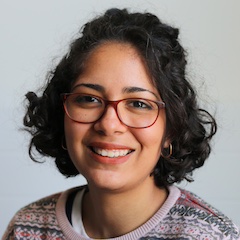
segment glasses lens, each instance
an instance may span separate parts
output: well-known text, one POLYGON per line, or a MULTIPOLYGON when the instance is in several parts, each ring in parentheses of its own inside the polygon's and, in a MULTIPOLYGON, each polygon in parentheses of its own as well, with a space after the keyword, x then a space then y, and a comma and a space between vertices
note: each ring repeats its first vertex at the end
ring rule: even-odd
POLYGON ((128 99, 121 101, 118 105, 118 113, 119 117, 124 124, 130 127, 141 128, 147 127, 152 125, 156 120, 158 116, 159 110, 157 103, 154 102, 149 100, 143 99, 128 99))
POLYGON ((96 121, 101 115, 103 113, 104 109, 104 103, 101 99, 94 96, 82 94, 72 94, 67 97, 67 98, 65 102, 65 108, 67 113, 70 118, 76 121, 84 123, 88 123, 96 121))

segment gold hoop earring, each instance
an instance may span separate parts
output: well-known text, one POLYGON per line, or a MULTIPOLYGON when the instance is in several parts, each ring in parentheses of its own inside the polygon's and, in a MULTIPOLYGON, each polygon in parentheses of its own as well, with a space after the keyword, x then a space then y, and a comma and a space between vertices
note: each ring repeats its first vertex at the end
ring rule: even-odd
POLYGON ((161 155, 162 157, 166 159, 170 158, 172 154, 173 150, 172 144, 170 142, 169 147, 169 153, 166 157, 162 152, 161 155))
POLYGON ((68 150, 66 144, 65 139, 64 141, 64 137, 62 137, 62 140, 61 145, 62 149, 67 151, 68 150), (65 146, 64 144, 65 141, 65 146))

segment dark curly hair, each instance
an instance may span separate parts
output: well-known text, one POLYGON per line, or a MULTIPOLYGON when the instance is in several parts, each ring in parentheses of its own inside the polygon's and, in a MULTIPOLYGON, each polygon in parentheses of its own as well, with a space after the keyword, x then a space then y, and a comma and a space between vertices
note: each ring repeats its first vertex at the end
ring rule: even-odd
POLYGON ((45 156, 49 156, 53 157, 60 172, 66 176, 74 176, 80 174, 73 164, 69 156, 67 151, 62 148, 62 141, 64 138, 64 111, 60 94, 71 90, 72 85, 83 71, 84 63, 91 51, 101 43, 114 41, 131 44, 145 60, 154 83, 166 105, 166 116, 167 120, 166 133, 166 138, 170 140, 173 147, 173 152, 170 158, 163 155, 168 155, 165 148, 152 174, 153 174, 156 185, 160 187, 167 186, 185 179, 191 181, 191 174, 193 170, 202 166, 210 154, 211 148, 209 143, 212 137, 216 132, 216 123, 213 117, 205 110, 199 108, 196 99, 196 93, 186 77, 185 69, 187 64, 185 51, 178 41, 179 30, 163 23, 154 15, 147 13, 130 13, 125 9, 110 9, 100 16, 85 24, 80 33, 80 37, 73 41, 68 52, 52 72, 48 76, 46 87, 39 98, 34 92, 29 92, 25 95, 29 102, 24 120, 25 129, 32 134, 29 150, 30 157, 35 161, 34 150, 45 156))

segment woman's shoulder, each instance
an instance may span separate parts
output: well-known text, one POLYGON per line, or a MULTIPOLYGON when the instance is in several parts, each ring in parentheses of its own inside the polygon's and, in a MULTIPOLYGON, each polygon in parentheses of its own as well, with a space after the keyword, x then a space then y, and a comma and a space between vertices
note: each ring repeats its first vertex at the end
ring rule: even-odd
POLYGON ((201 198, 195 194, 191 192, 186 190, 180 189, 180 195, 176 202, 169 212, 168 219, 169 224, 174 225, 178 228, 180 226, 184 227, 184 232, 190 234, 199 234, 199 236, 204 236, 204 234, 211 236, 215 239, 240 239, 240 233, 238 227, 233 223, 231 219, 226 216, 221 212, 201 198))
POLYGON ((10 239, 11 236, 15 237, 18 236, 20 240, 26 238, 30 239, 33 235, 40 238, 45 237, 50 238, 57 235, 60 239, 64 239, 58 220, 57 215, 57 206, 60 199, 64 196, 69 194, 79 188, 73 188, 66 191, 53 194, 46 197, 40 199, 25 206, 18 211, 12 219, 8 226, 6 231, 2 239, 10 239))
POLYGON ((180 188, 180 195, 175 205, 172 209, 172 213, 192 217, 197 217, 202 219, 209 220, 209 222, 219 222, 232 223, 232 222, 229 218, 216 208, 194 193, 180 188))

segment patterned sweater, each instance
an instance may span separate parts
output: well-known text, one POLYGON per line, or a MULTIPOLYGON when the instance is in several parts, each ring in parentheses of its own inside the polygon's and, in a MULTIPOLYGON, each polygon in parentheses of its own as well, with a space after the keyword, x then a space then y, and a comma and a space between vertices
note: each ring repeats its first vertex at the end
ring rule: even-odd
MULTIPOLYGON (((169 189, 169 196, 162 206, 148 221, 138 228, 127 234, 111 239, 116 240, 133 240, 137 239, 146 240, 188 240, 192 239, 211 240, 216 240, 220 239, 229 240, 233 240, 240 239, 239 229, 231 222, 231 220, 197 196, 190 192, 171 186, 169 189)), ((50 196, 33 203, 21 209, 14 217, 10 223, 2 239, 2 240, 11 239, 29 239, 33 240, 38 239, 60 240, 61 239, 82 240, 86 239, 75 232, 68 219, 66 212, 66 202, 69 195, 74 191, 78 191, 84 187, 68 189, 67 191, 50 196)))

